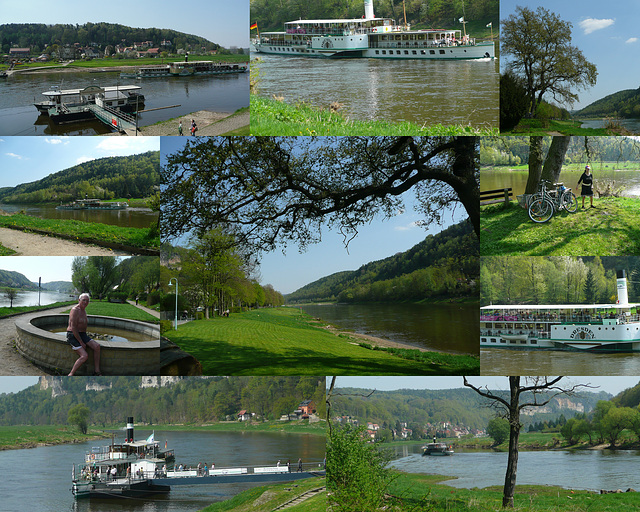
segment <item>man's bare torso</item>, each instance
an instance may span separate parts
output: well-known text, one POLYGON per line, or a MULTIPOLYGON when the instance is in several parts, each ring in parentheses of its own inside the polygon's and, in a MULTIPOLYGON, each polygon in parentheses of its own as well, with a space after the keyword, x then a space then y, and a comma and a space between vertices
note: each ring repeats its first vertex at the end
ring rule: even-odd
POLYGON ((71 332, 75 331, 82 332, 86 332, 88 323, 86 312, 78 305, 72 307, 69 317, 69 322, 68 326, 67 331, 71 332))

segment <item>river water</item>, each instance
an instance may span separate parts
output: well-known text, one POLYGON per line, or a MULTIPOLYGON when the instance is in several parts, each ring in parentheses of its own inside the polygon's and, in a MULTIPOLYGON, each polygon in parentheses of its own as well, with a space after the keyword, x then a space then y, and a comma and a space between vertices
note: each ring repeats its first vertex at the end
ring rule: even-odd
MULTIPOLYGON (((523 170, 514 171, 499 169, 494 170, 481 171, 481 191, 500 189, 508 187, 512 187, 514 199, 517 195, 523 194, 525 190, 529 171, 523 170)), ((615 164, 610 163, 608 168, 602 169, 599 164, 593 164, 592 173, 596 181, 601 180, 614 181, 617 186, 623 185, 624 189, 622 195, 629 197, 640 197, 640 170, 615 170, 615 164)), ((576 186, 583 171, 562 170, 559 181, 563 182, 567 188, 571 188, 579 197, 581 188, 576 186)))
POLYGON ((498 60, 432 61, 372 59, 323 59, 257 54, 251 56, 260 56, 258 92, 263 97, 283 96, 285 102, 292 104, 302 101, 327 109, 332 102, 343 103, 340 112, 352 119, 364 120, 409 121, 420 125, 443 124, 460 124, 478 127, 499 127, 499 87, 498 60))
POLYGON ((59 210, 53 205, 13 204, 0 203, 0 210, 10 213, 15 213, 23 211, 25 214, 46 219, 68 219, 86 222, 93 222, 124 227, 143 228, 149 228, 150 224, 157 221, 159 213, 147 208, 129 208, 122 210, 59 210))
MULTIPOLYGON (((603 489, 609 490, 633 488, 640 489, 640 451, 616 450, 581 450, 577 451, 520 451, 518 461, 517 485, 551 485, 574 489, 598 490, 603 489)), ((456 452, 452 457, 425 457, 420 453, 404 454, 395 452, 399 458, 391 463, 393 467, 411 473, 437 474, 458 477, 443 483, 460 488, 481 488, 494 485, 503 486, 507 463, 508 452, 473 451, 465 453, 456 452)), ((420 452, 420 447, 415 444, 414 452, 420 452)))
POLYGON ((394 341, 417 347, 443 352, 459 354, 479 354, 479 310, 477 304, 391 304, 348 304, 306 305, 301 308, 307 313, 337 327, 394 341))
POLYGON ((593 375, 618 376, 640 375, 640 353, 617 353, 605 354, 570 351, 540 350, 516 350, 492 348, 480 349, 481 375, 565 375, 570 376, 593 375))
MULTIPOLYGON (((13 306, 37 306, 39 302, 42 305, 46 305, 58 302, 75 300, 75 297, 70 297, 69 294, 50 291, 41 291, 39 297, 38 291, 18 291, 18 296, 13 302, 13 306)), ((0 307, 8 307, 11 303, 0 293, 0 307)))
POLYGON ((0 82, 0 135, 90 135, 111 133, 110 129, 98 121, 87 122, 58 126, 49 123, 48 116, 39 115, 33 104, 46 98, 41 94, 54 86, 58 86, 62 89, 84 88, 90 85, 109 86, 122 85, 138 85, 142 87, 141 92, 145 97, 145 109, 179 105, 178 107, 146 112, 139 115, 139 126, 145 126, 201 110, 208 110, 216 112, 234 112, 238 109, 249 105, 249 73, 211 77, 203 76, 161 79, 120 79, 120 71, 99 73, 79 72, 53 72, 16 74, 0 82))
MULTIPOLYGON (((640 119, 618 119, 613 122, 619 124, 631 132, 635 134, 640 134, 640 119)), ((581 128, 592 128, 599 129, 604 127, 608 120, 602 119, 594 119, 582 120, 578 119, 582 122, 581 128)))
MULTIPOLYGON (((2 471, 0 482, 1 510, 5 512, 23 512, 27 510, 42 512, 111 512, 116 511, 155 512, 195 512, 214 502, 225 500, 246 489, 261 484, 228 484, 184 486, 174 486, 168 496, 145 499, 111 500, 74 500, 70 490, 72 465, 83 462, 84 454, 94 446, 109 445, 109 439, 73 445, 65 445, 18 450, 0 451, 0 467, 2 471)), ((304 463, 322 463, 325 455, 325 440, 324 436, 296 435, 278 433, 164 432, 157 430, 154 438, 162 443, 166 440, 169 448, 175 449, 177 464, 197 465, 199 461, 210 466, 213 461, 217 468, 253 465, 274 465, 278 460, 296 462, 300 456, 304 463)), ((145 439, 152 431, 136 431, 136 439, 145 439)), ((124 432, 118 432, 115 440, 123 440, 124 432)))

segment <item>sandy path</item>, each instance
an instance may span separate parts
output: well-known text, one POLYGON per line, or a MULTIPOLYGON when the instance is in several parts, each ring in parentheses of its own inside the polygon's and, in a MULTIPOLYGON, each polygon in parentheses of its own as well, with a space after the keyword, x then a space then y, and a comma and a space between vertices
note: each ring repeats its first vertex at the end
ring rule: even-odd
MULTIPOLYGON (((15 322, 18 316, 0 319, 0 376, 39 376, 48 375, 43 371, 36 367, 29 362, 18 353, 14 346, 17 335, 16 333, 15 322)), ((64 306, 47 310, 47 313, 53 314, 57 314, 69 309, 72 306, 64 306)), ((42 310, 37 312, 27 313, 19 316, 22 318, 30 318, 42 313, 42 310)))
POLYGON ((108 255, 117 256, 130 254, 124 251, 113 250, 98 246, 89 245, 37 234, 27 233, 21 231, 5 228, 0 228, 0 243, 5 247, 16 251, 17 255, 36 256, 97 256, 108 255))
POLYGON ((249 112, 244 112, 232 117, 230 113, 221 113, 206 111, 203 110, 183 116, 152 125, 140 128, 141 135, 148 136, 178 136, 178 126, 180 121, 182 121, 183 131, 184 136, 190 136, 190 128, 192 119, 195 120, 198 129, 196 133, 199 136, 212 136, 219 135, 250 125, 250 116, 249 112))

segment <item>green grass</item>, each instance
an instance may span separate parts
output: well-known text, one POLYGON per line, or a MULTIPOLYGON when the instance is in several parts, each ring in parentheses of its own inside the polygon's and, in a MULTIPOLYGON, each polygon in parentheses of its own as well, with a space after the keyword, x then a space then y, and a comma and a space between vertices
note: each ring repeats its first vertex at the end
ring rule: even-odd
POLYGON ((0 243, 0 256, 8 256, 12 255, 16 253, 17 252, 13 250, 5 247, 0 243))
MULTIPOLYGON (((311 317, 300 313, 297 309, 281 308, 277 309, 261 309, 232 315, 228 318, 195 321, 179 326, 177 331, 170 331, 164 334, 181 348, 199 360, 206 375, 361 375, 461 375, 461 368, 468 365, 468 356, 432 354, 438 358, 426 362, 406 359, 386 352, 362 347, 349 338, 340 337, 310 324, 311 317)), ((479 369, 479 360, 474 358, 477 373, 479 369)))
POLYGON ((152 323, 159 323, 159 319, 140 309, 130 304, 121 304, 102 301, 92 300, 86 309, 88 315, 108 316, 152 323))
MULTIPOLYGON (((308 420, 298 420, 289 422, 271 421, 255 423, 243 422, 236 421, 230 422, 220 422, 203 425, 196 424, 192 425, 174 425, 154 424, 155 430, 170 431, 203 431, 226 432, 277 432, 289 434, 302 434, 326 436, 326 422, 322 421, 310 424, 308 420)), ((118 428, 122 425, 114 425, 113 428, 118 428)))
MULTIPOLYGON (((292 482, 275 484, 257 487, 244 491, 230 499, 212 504, 199 512, 270 512, 280 505, 309 490, 325 486, 325 479, 318 477, 292 482)), ((326 493, 322 493, 286 510, 293 512, 326 512, 327 508, 326 493)))
POLYGON ((58 302, 44 306, 16 306, 11 308, 9 307, 0 307, 0 318, 12 315, 31 312, 34 311, 46 310, 67 305, 72 305, 78 302, 75 301, 66 301, 62 302, 58 302))
POLYGON ((17 449, 34 447, 40 444, 47 444, 51 445, 75 442, 79 440, 84 441, 94 438, 106 438, 111 436, 99 431, 90 429, 87 435, 82 435, 75 426, 46 425, 28 426, 21 425, 17 426, 0 426, 0 450, 9 449, 17 449))
POLYGON ((0 227, 7 227, 14 226, 26 230, 40 230, 52 235, 66 235, 87 240, 91 243, 104 246, 104 241, 135 247, 159 247, 160 243, 159 237, 149 237, 150 230, 146 229, 115 226, 98 223, 81 222, 75 220, 43 219, 22 214, 16 214, 7 216, 0 216, 0 227))
POLYGON ((433 136, 456 135, 497 135, 497 130, 489 128, 483 129, 476 129, 470 126, 454 125, 438 125, 422 126, 407 122, 394 123, 383 121, 365 121, 349 120, 339 113, 321 109, 305 104, 290 105, 280 101, 263 98, 253 94, 251 98, 251 134, 256 135, 308 136, 341 135, 429 135, 433 136))
POLYGON ((558 120, 551 120, 545 125, 540 119, 522 119, 518 125, 510 132, 502 132, 502 135, 547 135, 552 132, 557 132, 566 135, 585 135, 596 136, 615 135, 614 131, 603 128, 599 129, 589 128, 581 128, 582 122, 575 120, 562 121, 558 120))
MULTIPOLYGON (((448 476, 399 473, 389 488, 389 494, 398 498, 389 500, 388 511, 449 511, 454 512, 479 511, 497 511, 502 509, 502 486, 493 486, 481 489, 476 488, 470 489, 455 488, 440 483, 453 478, 448 476)), ((514 496, 515 510, 523 512, 613 512, 633 510, 640 510, 640 492, 600 495, 591 491, 577 490, 570 490, 554 486, 543 486, 517 485, 514 496)))
POLYGON ((595 209, 588 208, 588 197, 585 203, 588 209, 581 209, 582 199, 578 198, 579 209, 574 215, 563 211, 553 215, 548 222, 538 225, 529 219, 527 211, 521 208, 514 201, 507 209, 500 205, 481 206, 481 237, 480 246, 482 255, 516 254, 537 256, 556 255, 581 256, 600 255, 631 255, 640 253, 640 199, 607 197, 594 200, 595 209))

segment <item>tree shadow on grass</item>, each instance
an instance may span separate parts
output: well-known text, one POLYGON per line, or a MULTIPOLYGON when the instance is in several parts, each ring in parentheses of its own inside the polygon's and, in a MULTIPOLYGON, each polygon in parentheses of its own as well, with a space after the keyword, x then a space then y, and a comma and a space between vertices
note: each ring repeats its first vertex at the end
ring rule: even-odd
POLYGON ((460 370, 443 365, 411 361, 362 348, 362 357, 347 355, 338 355, 325 352, 320 349, 293 347, 283 353, 274 353, 266 349, 244 346, 221 340, 206 340, 186 336, 173 342, 199 360, 203 367, 203 375, 324 375, 328 374, 347 375, 461 375, 460 370))

